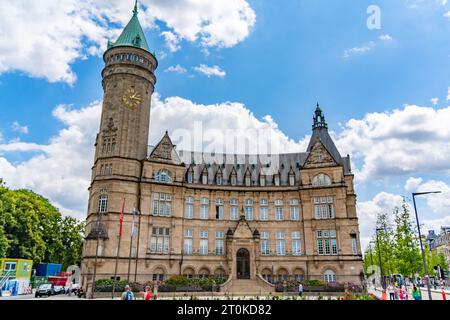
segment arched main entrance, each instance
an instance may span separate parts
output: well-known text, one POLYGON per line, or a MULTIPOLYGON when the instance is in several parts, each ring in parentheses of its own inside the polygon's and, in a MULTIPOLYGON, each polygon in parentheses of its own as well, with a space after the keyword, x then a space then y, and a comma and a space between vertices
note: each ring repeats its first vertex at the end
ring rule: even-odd
POLYGON ((240 279, 250 279, 250 254, 248 250, 243 248, 242 248, 237 251, 237 259, 236 257, 237 265, 237 278, 240 279))

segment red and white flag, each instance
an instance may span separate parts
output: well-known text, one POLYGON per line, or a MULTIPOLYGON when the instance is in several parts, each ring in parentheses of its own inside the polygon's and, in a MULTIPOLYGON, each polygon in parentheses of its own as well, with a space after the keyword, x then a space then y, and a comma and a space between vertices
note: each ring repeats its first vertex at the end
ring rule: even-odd
POLYGON ((125 204, 125 200, 124 198, 123 203, 122 209, 121 211, 119 223, 120 223, 119 230, 119 239, 122 235, 122 230, 123 220, 124 210, 125 204))

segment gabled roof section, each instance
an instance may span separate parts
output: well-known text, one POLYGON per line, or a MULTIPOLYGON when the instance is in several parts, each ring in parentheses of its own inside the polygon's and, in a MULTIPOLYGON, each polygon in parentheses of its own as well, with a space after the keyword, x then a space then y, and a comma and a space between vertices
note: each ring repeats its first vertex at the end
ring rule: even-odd
POLYGON ((342 158, 340 154, 328 132, 328 127, 323 113, 318 103, 313 120, 313 133, 308 147, 307 152, 311 153, 312 150, 318 140, 319 140, 332 157, 337 164, 343 164, 342 158))
POLYGON ((175 145, 172 142, 169 136, 167 130, 165 135, 153 150, 149 156, 149 160, 154 160, 177 165, 181 164, 181 161, 175 149, 175 145))
POLYGON ((108 49, 115 47, 125 46, 138 48, 146 51, 150 53, 150 50, 144 33, 138 18, 138 6, 136 0, 135 6, 133 11, 133 15, 131 19, 124 29, 119 37, 115 43, 109 42, 108 45, 108 49))
POLYGON ((326 167, 335 166, 340 164, 340 162, 337 162, 321 141, 320 139, 317 139, 310 152, 309 155, 304 164, 304 168, 313 168, 326 167))

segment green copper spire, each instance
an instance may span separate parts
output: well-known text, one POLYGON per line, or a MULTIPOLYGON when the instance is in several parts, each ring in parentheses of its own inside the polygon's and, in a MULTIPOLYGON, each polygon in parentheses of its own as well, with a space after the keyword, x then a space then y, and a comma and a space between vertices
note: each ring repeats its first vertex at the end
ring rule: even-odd
POLYGON ((119 37, 115 43, 108 43, 108 49, 115 47, 128 46, 143 49, 150 53, 150 50, 143 31, 138 18, 138 4, 136 0, 133 12, 133 16, 122 32, 122 33, 119 37))

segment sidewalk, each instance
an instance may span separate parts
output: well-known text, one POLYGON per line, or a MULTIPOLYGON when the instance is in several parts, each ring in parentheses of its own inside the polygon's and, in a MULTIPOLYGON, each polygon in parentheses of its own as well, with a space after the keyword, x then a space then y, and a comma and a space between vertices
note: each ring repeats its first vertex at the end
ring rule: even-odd
MULTIPOLYGON (((434 288, 431 289, 432 295, 432 299, 435 300, 443 300, 442 297, 442 290, 434 290, 434 288)), ((373 294, 377 296, 377 297, 381 299, 382 292, 382 288, 374 288, 372 287, 368 289, 368 292, 373 294)), ((422 288, 421 286, 422 299, 424 300, 428 300, 428 293, 427 288, 422 288)), ((411 287, 408 286, 408 300, 414 300, 412 296, 411 287)), ((450 290, 444 290, 447 300, 450 300, 450 290)), ((389 297, 388 295, 388 299, 389 301, 389 297)))

